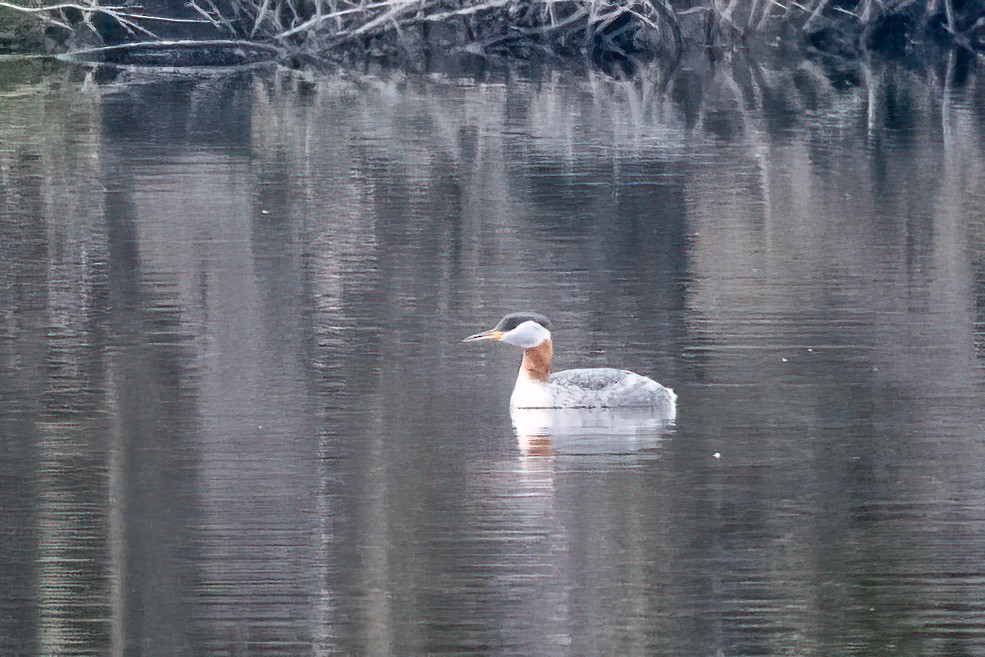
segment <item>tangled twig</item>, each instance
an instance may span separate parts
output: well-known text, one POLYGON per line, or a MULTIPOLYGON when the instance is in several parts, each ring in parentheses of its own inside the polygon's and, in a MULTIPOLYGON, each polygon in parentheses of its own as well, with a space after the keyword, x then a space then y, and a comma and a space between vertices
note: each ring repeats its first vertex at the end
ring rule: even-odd
POLYGON ((862 40, 897 11, 916 16, 922 3, 924 24, 914 26, 906 37, 916 39, 937 25, 960 47, 981 50, 985 34, 985 4, 950 0, 909 0, 894 3, 871 0, 637 0, 222 0, 188 0, 183 11, 164 15, 118 4, 100 5, 98 0, 79 0, 29 8, 0 0, 0 9, 18 12, 75 32, 87 31, 96 38, 76 40, 75 46, 114 46, 121 40, 107 41, 92 19, 99 14, 111 19, 126 32, 126 42, 186 43, 183 26, 210 26, 214 36, 201 43, 203 48, 218 42, 271 46, 268 52, 291 53, 330 58, 337 53, 411 53, 426 50, 463 51, 482 55, 532 51, 602 53, 631 58, 678 56, 689 46, 726 46, 758 33, 779 34, 785 26, 793 26, 806 35, 834 29, 862 40))

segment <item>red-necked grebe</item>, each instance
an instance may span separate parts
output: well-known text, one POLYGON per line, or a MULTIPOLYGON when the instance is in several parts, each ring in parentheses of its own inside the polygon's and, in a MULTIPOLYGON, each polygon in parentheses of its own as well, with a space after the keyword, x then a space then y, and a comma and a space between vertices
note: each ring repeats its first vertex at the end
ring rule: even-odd
POLYGON ((530 408, 652 408, 672 420, 676 413, 676 396, 672 390, 647 377, 629 371, 610 368, 591 368, 567 370, 551 374, 550 369, 553 352, 551 322, 544 316, 530 311, 507 314, 493 329, 465 338, 464 342, 499 341, 522 348, 523 356, 517 380, 510 401, 511 409, 530 408))

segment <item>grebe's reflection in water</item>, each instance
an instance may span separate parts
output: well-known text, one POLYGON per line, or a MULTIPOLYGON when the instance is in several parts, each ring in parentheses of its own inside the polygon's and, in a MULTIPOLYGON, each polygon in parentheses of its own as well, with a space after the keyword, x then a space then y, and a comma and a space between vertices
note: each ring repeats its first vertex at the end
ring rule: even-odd
POLYGON ((643 555, 647 540, 634 533, 625 541, 611 542, 611 537, 646 518, 643 500, 660 491, 646 491, 647 495, 625 497, 632 491, 641 491, 641 479, 618 474, 640 462, 658 460, 664 451, 660 448, 672 426, 672 419, 651 409, 513 409, 510 413, 520 453, 503 454, 501 459, 472 462, 476 469, 466 479, 471 489, 467 498, 474 500, 470 519, 473 524, 464 530, 476 543, 469 554, 486 556, 480 567, 488 575, 489 599, 499 600, 496 620, 502 636, 518 642, 507 647, 511 654, 542 655, 599 654, 591 643, 600 628, 585 629, 585 611, 601 604, 607 608, 605 628, 627 628, 621 624, 639 614, 638 599, 625 592, 648 577, 643 556, 638 559, 627 554, 643 555))
POLYGON ((583 455, 599 456, 629 454, 658 448, 674 428, 674 416, 648 409, 626 408, 596 409, 534 409, 512 408, 510 416, 522 456, 583 455))

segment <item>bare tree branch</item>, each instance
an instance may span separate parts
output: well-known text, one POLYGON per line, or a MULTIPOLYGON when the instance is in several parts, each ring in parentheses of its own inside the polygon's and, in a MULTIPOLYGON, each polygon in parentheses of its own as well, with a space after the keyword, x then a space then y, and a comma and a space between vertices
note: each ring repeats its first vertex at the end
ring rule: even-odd
MULTIPOLYGON (((852 4, 825 0, 184 0, 189 17, 174 17, 120 4, 98 4, 100 0, 74 0, 38 7, 25 7, 8 0, 0 0, 0 8, 38 17, 38 21, 79 33, 91 33, 101 39, 106 30, 95 17, 108 16, 139 43, 120 46, 135 51, 155 43, 160 47, 208 47, 221 44, 328 59, 362 52, 367 56, 381 52, 399 57, 431 48, 485 54, 491 50, 530 53, 535 51, 594 54, 606 51, 643 60, 669 56, 676 61, 690 45, 724 47, 758 33, 775 38, 786 26, 798 26, 802 33, 812 33, 821 28, 843 33, 842 43, 876 28, 883 22, 924 2, 924 25, 915 25, 906 35, 914 40, 942 27, 954 44, 980 53, 984 48, 985 8, 978 3, 960 3, 955 0, 857 0, 852 4), (212 25, 218 38, 204 41, 164 40, 182 32, 180 25, 212 25), (433 25, 444 25, 449 29, 429 29, 433 25)), ((121 47, 107 46, 89 53, 108 52, 121 47)))
POLYGON ((193 49, 223 47, 235 47, 247 49, 260 50, 281 55, 285 53, 284 49, 273 45, 246 40, 230 39, 214 39, 210 40, 158 40, 128 43, 80 49, 59 56, 68 60, 81 55, 90 55, 110 52, 165 49, 174 48, 188 48, 193 49))

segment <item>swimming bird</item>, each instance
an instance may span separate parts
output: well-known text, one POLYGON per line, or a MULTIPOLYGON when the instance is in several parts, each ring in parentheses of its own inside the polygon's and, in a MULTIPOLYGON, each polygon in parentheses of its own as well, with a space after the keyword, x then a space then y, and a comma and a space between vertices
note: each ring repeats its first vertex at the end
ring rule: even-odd
POLYGON ((493 329, 467 337, 462 342, 498 341, 522 348, 523 356, 510 403, 512 409, 537 408, 561 409, 608 408, 651 408, 670 419, 676 414, 676 396, 672 390, 649 378, 630 371, 611 368, 588 368, 567 370, 551 374, 550 370, 553 353, 552 324, 546 316, 532 312, 518 312, 505 315, 493 329))

